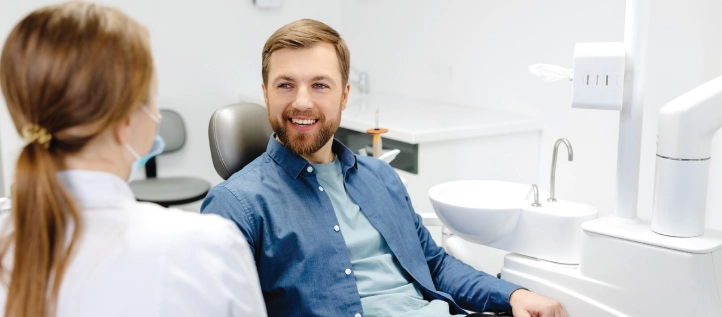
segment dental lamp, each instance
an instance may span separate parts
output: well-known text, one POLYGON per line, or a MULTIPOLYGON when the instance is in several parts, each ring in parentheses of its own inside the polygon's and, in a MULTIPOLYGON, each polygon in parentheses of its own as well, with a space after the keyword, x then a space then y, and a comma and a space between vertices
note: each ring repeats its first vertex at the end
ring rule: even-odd
POLYGON ((703 235, 704 231, 708 178, 713 137, 722 125, 722 75, 696 88, 673 100, 661 108, 659 115, 656 168, 653 212, 651 229, 655 232, 664 235, 678 237, 694 237, 703 235))

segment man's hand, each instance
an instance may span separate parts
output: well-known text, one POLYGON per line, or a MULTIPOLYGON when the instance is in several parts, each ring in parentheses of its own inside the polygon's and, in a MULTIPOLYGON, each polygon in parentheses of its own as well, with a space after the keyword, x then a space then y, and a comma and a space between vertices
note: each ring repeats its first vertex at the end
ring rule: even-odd
POLYGON ((514 316, 519 317, 566 317, 568 316, 562 306, 558 301, 536 294, 524 289, 518 289, 511 294, 510 299, 510 303, 512 307, 512 312, 514 316))

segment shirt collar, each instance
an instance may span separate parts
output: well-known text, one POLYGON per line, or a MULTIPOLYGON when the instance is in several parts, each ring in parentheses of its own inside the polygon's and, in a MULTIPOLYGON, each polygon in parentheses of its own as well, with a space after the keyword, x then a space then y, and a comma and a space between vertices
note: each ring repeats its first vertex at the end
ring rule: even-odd
MULTIPOLYGON (((275 133, 273 133, 269 139, 266 151, 272 159, 286 171, 292 178, 296 179, 310 163, 302 157, 293 153, 275 139, 275 133)), ((335 139, 334 138, 332 146, 332 152, 337 155, 339 161, 340 161, 344 174, 350 168, 357 169, 356 155, 340 142, 335 139)))
POLYGON ((116 175, 106 172, 83 170, 64 170, 55 174, 64 188, 78 206, 87 209, 111 207, 135 202, 135 197, 128 183, 116 175))

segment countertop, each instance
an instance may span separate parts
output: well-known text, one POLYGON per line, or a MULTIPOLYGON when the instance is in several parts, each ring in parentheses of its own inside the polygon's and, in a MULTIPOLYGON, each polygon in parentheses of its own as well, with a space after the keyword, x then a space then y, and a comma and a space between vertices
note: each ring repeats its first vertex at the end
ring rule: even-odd
POLYGON ((379 108, 379 127, 390 129, 383 137, 411 144, 452 140, 476 137, 539 131, 543 130, 543 122, 538 119, 521 115, 488 110, 480 108, 436 102, 416 100, 410 98, 386 95, 370 95, 353 98, 348 102, 346 110, 342 114, 341 127, 360 132, 364 132, 375 125, 375 111, 379 108))

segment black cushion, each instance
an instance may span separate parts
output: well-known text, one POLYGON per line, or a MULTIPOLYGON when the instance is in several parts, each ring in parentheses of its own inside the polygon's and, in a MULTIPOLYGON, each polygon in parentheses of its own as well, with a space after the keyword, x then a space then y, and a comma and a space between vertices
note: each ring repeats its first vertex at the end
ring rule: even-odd
POLYGON ((212 160, 215 170, 223 179, 227 179, 236 172, 265 152, 268 141, 273 132, 268 120, 266 108, 258 104, 250 103, 240 103, 222 107, 215 111, 210 120, 208 130, 212 160))

